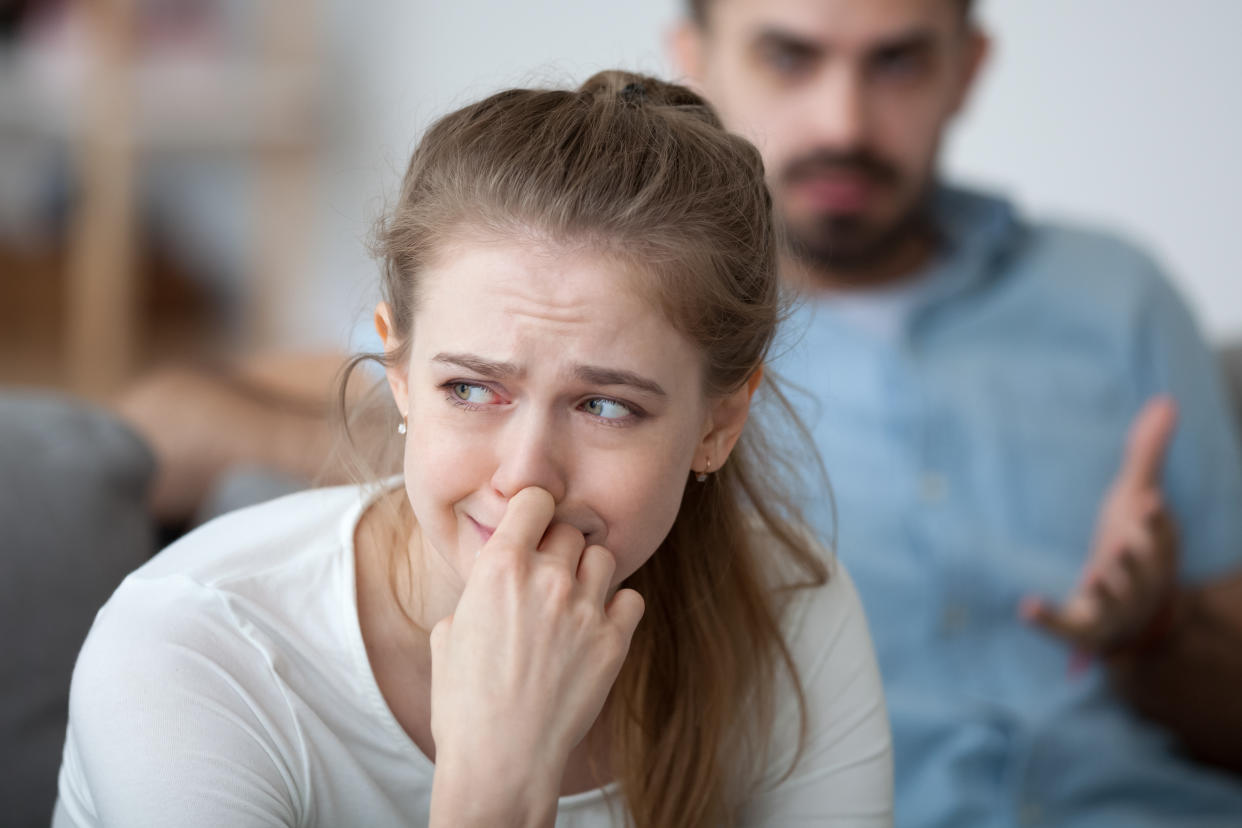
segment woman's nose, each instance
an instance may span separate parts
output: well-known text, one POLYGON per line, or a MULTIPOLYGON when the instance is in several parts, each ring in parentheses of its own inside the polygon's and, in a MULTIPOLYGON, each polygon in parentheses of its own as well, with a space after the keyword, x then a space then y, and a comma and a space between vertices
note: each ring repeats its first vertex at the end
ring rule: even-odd
POLYGON ((496 468, 491 482, 494 489, 507 500, 523 488, 537 486, 550 492, 558 503, 563 500, 567 489, 565 462, 568 452, 568 441, 563 428, 558 429, 551 416, 532 410, 516 413, 502 431, 496 450, 496 468))

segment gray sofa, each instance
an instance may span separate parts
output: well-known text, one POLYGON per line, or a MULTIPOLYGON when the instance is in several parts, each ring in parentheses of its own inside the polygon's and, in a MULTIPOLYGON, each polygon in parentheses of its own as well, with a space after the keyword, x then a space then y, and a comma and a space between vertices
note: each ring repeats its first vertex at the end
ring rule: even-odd
MULTIPOLYGON (((157 552, 161 533, 147 507, 156 460, 143 440, 109 412, 70 398, 0 390, 0 631, 0 782, 0 825, 18 828, 49 825, 65 732, 69 682, 76 655, 96 613, 123 578, 157 552)), ((244 468, 224 477, 211 493, 194 522, 199 523, 231 509, 279 496, 300 487, 297 481, 261 470, 244 468)))
POLYGON ((65 398, 7 393, 0 395, 0 627, 0 816, 6 826, 49 825, 65 728, 69 678, 73 661, 97 610, 128 572, 142 563, 155 552, 156 528, 146 508, 147 491, 154 469, 154 458, 142 440, 107 413, 65 398))
MULTIPOLYGON (((66 722, 69 680, 76 655, 97 610, 127 573, 145 561, 156 550, 157 530, 145 506, 155 459, 139 438, 107 412, 71 399, 0 391, 0 568, 0 719, 0 822, 13 828, 49 824, 66 722)), ((215 511, 283 493, 292 482, 244 472, 226 482, 215 502, 215 511)), ((1240 425, 1242 421, 1242 347, 1225 350, 1223 361, 1240 425)))

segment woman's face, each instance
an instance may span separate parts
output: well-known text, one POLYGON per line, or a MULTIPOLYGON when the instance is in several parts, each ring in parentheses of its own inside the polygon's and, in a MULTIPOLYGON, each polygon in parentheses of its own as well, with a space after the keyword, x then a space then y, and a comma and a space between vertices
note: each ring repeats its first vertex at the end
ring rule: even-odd
MULTIPOLYGON (((724 424, 739 432, 746 413, 708 402, 703 391, 701 354, 636 287, 635 275, 619 262, 584 250, 493 238, 452 244, 423 275, 407 364, 390 370, 389 379, 399 408, 409 417, 404 461, 405 483, 430 564, 465 582, 477 553, 501 519, 510 496, 531 485, 547 489, 557 502, 555 519, 576 527, 590 543, 606 546, 618 560, 613 587, 649 559, 674 523, 691 468, 701 468, 711 450, 727 452, 737 435, 719 442, 724 424)), ((713 469, 725 458, 711 457, 713 469)))

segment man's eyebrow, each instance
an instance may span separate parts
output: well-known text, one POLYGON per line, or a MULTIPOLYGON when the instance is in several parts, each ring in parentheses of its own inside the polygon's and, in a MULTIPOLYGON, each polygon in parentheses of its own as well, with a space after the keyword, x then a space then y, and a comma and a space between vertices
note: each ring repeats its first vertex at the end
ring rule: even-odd
POLYGON ((887 38, 868 48, 868 53, 873 56, 882 55, 892 55, 907 52, 930 50, 936 43, 935 33, 931 29, 920 26, 916 26, 887 38))
POLYGON ((587 365, 580 365, 575 368, 574 375, 579 379, 590 384, 606 386, 616 385, 629 386, 658 397, 664 398, 668 395, 659 384, 652 380, 630 371, 587 365))
POLYGON ((460 367, 485 377, 493 379, 505 379, 519 377, 524 373, 517 365, 508 362, 489 360, 474 354, 441 352, 435 355, 431 361, 460 367))
POLYGON ((825 50, 820 44, 785 30, 770 25, 762 27, 755 36, 753 42, 757 48, 777 48, 793 52, 806 57, 819 56, 825 50))
MULTIPOLYGON (((777 48, 793 52, 804 57, 817 57, 830 50, 827 46, 790 31, 771 25, 767 25, 760 29, 753 40, 757 48, 777 48)), ((870 55, 928 50, 936 44, 935 32, 926 26, 916 24, 904 30, 898 31, 873 44, 867 51, 870 55)))

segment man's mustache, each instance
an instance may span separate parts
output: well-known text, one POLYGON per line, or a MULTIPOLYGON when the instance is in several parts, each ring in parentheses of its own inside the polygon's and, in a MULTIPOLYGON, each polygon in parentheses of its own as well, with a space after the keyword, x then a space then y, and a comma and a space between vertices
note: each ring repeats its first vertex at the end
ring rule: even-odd
POLYGON ((864 150, 853 151, 843 153, 820 149, 792 161, 785 166, 782 176, 783 183, 795 183, 803 179, 816 177, 828 173, 850 173, 862 175, 878 183, 889 184, 898 182, 900 174, 896 166, 864 150))

